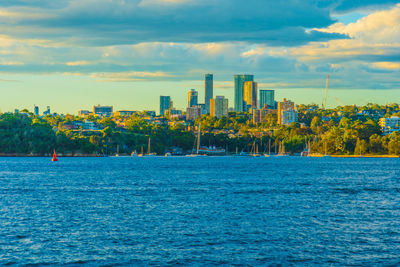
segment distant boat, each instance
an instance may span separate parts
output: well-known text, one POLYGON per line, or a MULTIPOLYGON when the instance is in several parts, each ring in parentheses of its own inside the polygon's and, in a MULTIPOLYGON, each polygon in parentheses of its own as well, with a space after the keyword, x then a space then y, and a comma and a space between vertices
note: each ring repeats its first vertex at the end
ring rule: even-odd
POLYGON ((53 159, 52 157, 52 162, 57 162, 58 160, 55 150, 54 148, 53 159))
POLYGON ((277 155, 275 155, 280 157, 284 156, 288 156, 288 155, 285 151, 285 146, 283 142, 280 142, 279 145, 279 151, 277 155))
POLYGON ((173 155, 169 152, 168 151, 165 155, 165 157, 171 157, 173 155))
MULTIPOLYGON (((194 157, 203 156, 199 154, 200 146, 201 129, 200 127, 201 127, 199 123, 197 136, 195 140, 195 141, 197 145, 196 146, 196 153, 193 153, 185 156, 191 157, 194 157)), ((194 150, 193 148, 192 152, 194 150)))
POLYGON ((251 149, 251 151, 250 155, 254 157, 258 157, 262 156, 258 153, 258 143, 257 145, 255 140, 254 143, 251 149))
POLYGON ((140 157, 143 157, 144 156, 143 147, 142 145, 141 148, 141 153, 137 155, 140 157))
POLYGON ((117 143, 117 151, 115 155, 117 157, 119 157, 119 146, 117 143))
POLYGON ((138 155, 136 151, 135 151, 131 153, 131 156, 134 157, 138 157, 138 155))
POLYGON ((143 154, 143 150, 142 152, 142 156, 150 157, 152 156, 156 156, 156 153, 151 153, 151 139, 149 136, 148 145, 148 149, 147 154, 143 154))
POLYGON ((226 150, 222 148, 218 148, 214 146, 210 146, 208 147, 204 146, 199 148, 199 153, 203 155, 224 155, 226 154, 226 150))
POLYGON ((264 155, 263 153, 264 157, 270 157, 271 153, 271 139, 269 139, 268 146, 268 154, 264 153, 264 155))

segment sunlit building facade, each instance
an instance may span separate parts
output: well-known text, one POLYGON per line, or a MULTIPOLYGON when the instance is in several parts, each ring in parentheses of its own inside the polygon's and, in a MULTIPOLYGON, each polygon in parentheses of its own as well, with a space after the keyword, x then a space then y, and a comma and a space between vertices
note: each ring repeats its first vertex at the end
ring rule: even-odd
POLYGON ((191 89, 188 93, 188 106, 189 108, 195 106, 199 105, 198 104, 198 93, 195 89, 191 89))
POLYGON ((251 109, 257 109, 257 97, 258 85, 256 82, 250 81, 246 81, 248 82, 244 82, 243 89, 243 93, 244 105, 243 109, 247 112, 251 109))
POLYGON ((278 124, 283 125, 288 125, 294 122, 298 122, 298 113, 293 102, 284 98, 283 101, 278 103, 278 109, 277 114, 278 124))
POLYGON ((254 81, 254 75, 235 75, 234 78, 234 110, 237 112, 243 112, 244 110, 244 101, 243 92, 244 82, 250 81, 254 81))
POLYGON ((216 98, 215 99, 211 99, 210 104, 210 114, 212 117, 216 117, 219 118, 225 116, 227 117, 228 115, 228 99, 223 96, 216 96, 216 98))

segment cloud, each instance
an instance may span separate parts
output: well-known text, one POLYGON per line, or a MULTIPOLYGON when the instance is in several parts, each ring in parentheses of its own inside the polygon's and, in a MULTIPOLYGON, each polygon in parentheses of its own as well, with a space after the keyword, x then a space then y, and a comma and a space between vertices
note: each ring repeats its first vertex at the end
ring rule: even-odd
POLYGON ((68 66, 82 66, 94 64, 94 62, 91 62, 83 60, 81 61, 75 61, 64 63, 68 66))
POLYGON ((324 29, 319 29, 320 31, 329 32, 335 32, 345 34, 351 37, 351 39, 343 40, 331 40, 327 42, 316 42, 303 46, 294 48, 289 51, 291 55, 306 61, 326 61, 328 60, 332 62, 354 60, 373 62, 378 61, 400 61, 400 4, 398 4, 390 9, 375 12, 367 16, 360 19, 356 22, 345 25, 341 23, 336 23, 324 29))
POLYGON ((400 5, 391 5, 389 1, 384 1, 382 10, 377 10, 355 22, 346 25, 333 20, 331 14, 377 5, 378 1, 359 2, 356 7, 345 1, 304 1, 290 0, 286 2, 249 0, 244 4, 238 0, 189 0, 185 1, 161 0, 99 0, 39 1, 6 1, 0 3, 0 63, 2 73, 81 75, 102 82, 131 82, 147 80, 182 81, 197 81, 202 78, 204 73, 215 73, 216 88, 231 88, 234 73, 253 73, 258 82, 269 88, 318 88, 323 86, 327 71, 332 74, 332 88, 398 88, 399 81, 395 74, 400 61, 399 10, 400 5))
POLYGON ((49 3, 41 4, 35 1, 36 7, 28 3, 25 7, 22 0, 10 7, 1 9, 11 14, 27 14, 27 17, 18 15, 18 20, 3 20, 4 27, 0 27, 2 33, 15 37, 53 39, 61 40, 66 43, 96 46, 103 46, 140 43, 145 42, 171 42, 202 43, 236 41, 291 46, 306 43, 312 41, 347 38, 341 34, 307 30, 307 29, 326 27, 334 23, 328 8, 320 8, 311 0, 305 1, 289 0, 284 2, 278 1, 270 1, 248 0, 244 6, 242 0, 133 0, 129 1, 121 0, 112 1, 108 0, 70 0, 58 5, 49 3), (28 16, 37 12, 38 16, 28 16))
POLYGON ((151 78, 152 79, 158 78, 169 77, 170 75, 166 73, 162 72, 120 72, 116 73, 94 73, 90 75, 90 77, 96 79, 97 81, 104 82, 126 82, 139 81, 151 78))
POLYGON ((376 68, 382 69, 393 70, 400 70, 400 62, 376 62, 372 63, 372 66, 376 68))

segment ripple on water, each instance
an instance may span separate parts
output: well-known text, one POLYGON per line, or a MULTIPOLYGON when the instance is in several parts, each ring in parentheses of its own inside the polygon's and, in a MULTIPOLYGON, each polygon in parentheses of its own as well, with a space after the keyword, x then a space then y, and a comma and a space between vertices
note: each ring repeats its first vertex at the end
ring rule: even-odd
POLYGON ((268 265, 272 266, 305 265, 398 265, 400 252, 400 188, 399 159, 279 158, 237 158, 233 157, 177 158, 61 158, 60 164, 54 165, 45 158, 0 158, 0 265, 123 265, 268 265))

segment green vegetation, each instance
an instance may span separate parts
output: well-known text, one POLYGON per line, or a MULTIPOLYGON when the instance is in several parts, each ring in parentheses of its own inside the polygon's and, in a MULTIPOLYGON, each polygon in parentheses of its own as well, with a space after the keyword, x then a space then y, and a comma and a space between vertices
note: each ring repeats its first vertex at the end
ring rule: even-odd
POLYGON ((267 153, 269 149, 273 152, 282 145, 288 153, 299 153, 305 149, 306 144, 310 144, 312 153, 339 155, 351 155, 368 154, 383 155, 387 154, 400 155, 400 133, 396 132, 390 135, 383 136, 378 122, 380 117, 389 117, 393 115, 400 115, 399 105, 395 104, 383 106, 372 104, 362 107, 348 106, 327 110, 321 110, 315 105, 302 105, 298 106, 299 122, 286 126, 277 125, 277 119, 275 114, 268 114, 263 123, 254 124, 247 113, 230 113, 229 117, 215 118, 206 115, 193 122, 189 122, 173 120, 169 121, 165 118, 149 118, 143 113, 138 113, 128 117, 119 117, 105 118, 90 116, 85 119, 70 115, 37 117, 30 113, 13 114, 9 113, 0 114, 0 155, 50 155, 55 148, 58 153, 66 155, 78 155, 82 154, 99 155, 112 155, 116 153, 118 148, 120 154, 129 154, 135 151, 147 150, 148 139, 151 138, 151 151, 162 155, 172 147, 180 147, 186 152, 192 149, 195 141, 195 130, 193 126, 201 124, 202 134, 201 145, 222 147, 233 153, 237 151, 250 151, 253 146, 257 145, 259 151, 267 153))

